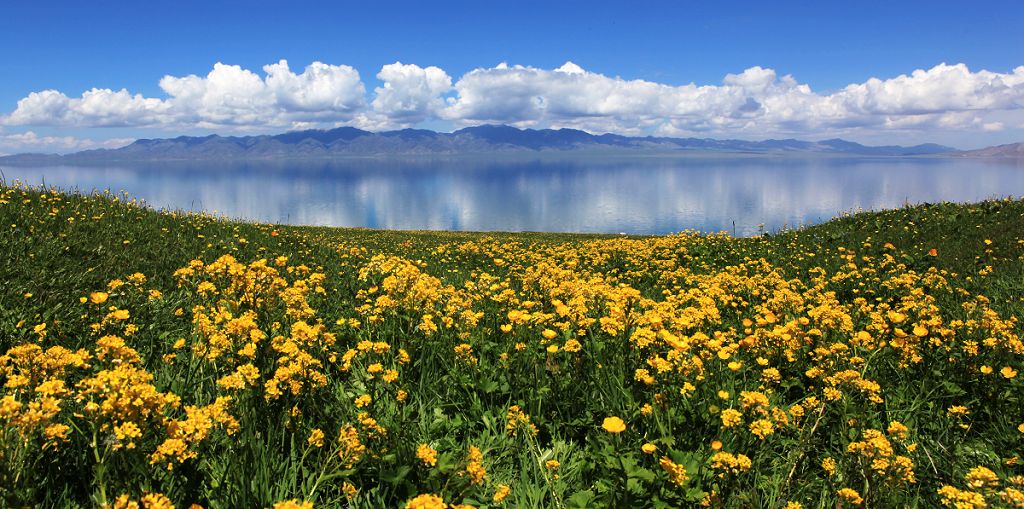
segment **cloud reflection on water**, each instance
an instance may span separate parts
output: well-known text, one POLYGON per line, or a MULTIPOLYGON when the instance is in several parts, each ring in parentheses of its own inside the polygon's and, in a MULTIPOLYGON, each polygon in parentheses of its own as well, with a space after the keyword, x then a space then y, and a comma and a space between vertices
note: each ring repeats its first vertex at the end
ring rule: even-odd
POLYGON ((217 211, 229 216, 269 222, 399 229, 423 229, 663 233, 691 228, 706 231, 731 230, 735 220, 737 235, 755 234, 762 223, 768 230, 826 220, 845 211, 898 207, 906 201, 972 201, 995 196, 1024 195, 1024 166, 966 159, 936 158, 913 159, 797 157, 689 157, 661 158, 484 161, 464 159, 404 161, 355 160, 320 162, 171 163, 85 167, 3 168, 8 181, 44 182, 66 188, 124 190, 154 206, 176 209, 217 211))

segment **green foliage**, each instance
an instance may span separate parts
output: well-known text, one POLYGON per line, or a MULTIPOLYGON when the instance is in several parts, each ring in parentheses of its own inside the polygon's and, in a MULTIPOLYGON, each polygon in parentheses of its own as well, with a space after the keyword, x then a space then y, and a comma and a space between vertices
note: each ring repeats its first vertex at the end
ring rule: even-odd
MULTIPOLYGON (((932 204, 855 214, 805 229, 734 240, 723 234, 675 237, 514 233, 398 232, 238 223, 205 215, 155 211, 117 194, 83 194, 0 186, 0 353, 25 343, 94 351, 108 306, 130 310, 131 334, 115 329, 138 354, 155 390, 179 396, 182 407, 163 410, 167 420, 185 420, 185 406, 206 407, 227 393, 216 381, 236 367, 221 359, 210 363, 189 351, 204 337, 196 331, 194 306, 220 302, 196 290, 200 280, 173 276, 196 259, 208 265, 228 253, 242 266, 287 256, 279 271, 290 286, 306 279, 287 267, 323 274, 322 293, 310 292, 306 299, 316 314, 305 319, 337 337, 314 352, 327 383, 274 399, 265 396, 263 385, 284 362, 268 345, 297 321, 286 304, 250 306, 231 300, 233 313, 252 309, 259 329, 268 335, 253 363, 262 375, 258 387, 232 392, 229 413, 239 423, 236 433, 219 424, 195 447, 197 455, 171 468, 150 461, 165 438, 166 422, 152 423, 131 449, 116 447, 112 431, 72 415, 84 411, 84 400, 67 397, 59 417, 75 424, 64 443, 44 449, 39 435, 26 440, 0 413, 0 506, 89 506, 161 492, 180 507, 267 507, 284 500, 312 501, 317 507, 399 507, 421 493, 480 507, 837 507, 839 489, 852 487, 868 507, 933 507, 942 503, 941 485, 970 489, 964 478, 979 465, 996 471, 1003 490, 1021 473, 1022 378, 1000 374, 1002 367, 1024 371, 1023 353, 983 342, 998 333, 1002 339, 1021 336, 1024 316, 1024 201, 994 200, 976 204, 932 204), (658 348, 637 346, 633 334, 672 296, 666 317, 692 345, 683 359, 700 356, 702 368, 684 374, 680 363, 666 373, 654 369, 654 356, 669 357, 669 341, 658 335, 658 348), (880 478, 879 470, 849 447, 867 440, 866 431, 881 430, 897 452, 913 459, 915 482, 880 478), (911 309, 905 332, 928 322, 918 361, 907 361, 902 348, 854 341, 857 332, 870 332, 874 341, 898 336, 871 328, 886 321, 886 310, 911 309), (878 382, 882 402, 870 401, 869 391, 843 386, 843 397, 813 407, 808 396, 824 401, 825 378, 849 367, 861 381, 878 382), (425 299, 381 309, 377 298, 401 271, 416 274, 413 285, 389 295, 402 298, 424 288, 425 299), (352 423, 370 452, 354 465, 339 455, 339 430, 352 423), (784 412, 792 422, 761 439, 747 427, 758 418, 774 419, 768 408, 784 412), (817 328, 798 349, 764 346, 790 324, 801 333, 817 328), (560 292, 587 295, 585 319, 559 314, 560 292), (752 462, 740 472, 724 473, 712 464, 719 451, 741 454, 752 462), (387 354, 356 357, 348 369, 341 359, 361 342, 387 342, 387 354), (770 400, 763 417, 739 402, 742 391, 765 392, 770 400), (467 474, 470 446, 480 448, 486 479, 474 484, 467 474), (516 404, 537 430, 508 431, 510 407, 516 404), (742 407, 745 421, 737 428, 722 427, 721 410, 742 407), (828 326, 814 313, 834 310, 850 319, 850 326, 828 326), (621 416, 628 428, 619 434, 601 429, 602 418, 621 416), (360 414, 367 411, 387 433, 371 439, 360 414), (429 466, 416 455, 420 443, 437 450, 437 465, 429 466), (142 273, 146 282, 112 290, 110 282, 142 273), (383 382, 371 363, 400 372, 397 382, 383 382), (688 480, 671 483, 666 463, 684 467, 688 480), (905 440, 886 430, 893 420, 910 430, 905 440), (545 321, 512 319, 510 312, 542 314, 545 321), (319 448, 306 441, 315 428, 326 434, 319 448), (111 294, 102 306, 88 302, 93 291, 111 294), (620 331, 600 320, 623 314, 620 331), (510 488, 503 503, 492 500, 502 484, 510 488), (780 372, 778 382, 764 382, 766 368, 780 372), (838 470, 826 475, 822 460, 833 458, 838 470), (424 329, 424 314, 433 316, 437 332, 424 329), (649 386, 635 370, 646 368, 654 379, 649 386), (368 394, 373 402, 365 409, 352 403, 368 394), (948 409, 960 405, 970 410, 963 418, 948 409), (816 367, 827 374, 812 378, 806 371, 816 367), (397 360, 399 349, 411 357, 407 364, 397 360), (384 267, 381 259, 408 263, 384 267)), ((994 488, 985 493, 990 504, 1012 506, 994 488)), ((66 376, 72 390, 93 370, 66 376)), ((10 385, 12 374, 0 371, 0 383, 10 385)))

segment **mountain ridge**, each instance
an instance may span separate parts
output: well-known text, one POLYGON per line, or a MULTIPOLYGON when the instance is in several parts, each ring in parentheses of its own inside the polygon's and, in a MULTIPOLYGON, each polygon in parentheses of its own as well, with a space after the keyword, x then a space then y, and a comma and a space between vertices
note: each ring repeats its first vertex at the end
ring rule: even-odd
POLYGON ((974 157, 997 158, 1024 158, 1024 142, 1018 142, 987 147, 979 149, 959 152, 955 155, 961 157, 974 157))
POLYGON ((840 139, 809 141, 793 139, 772 139, 757 141, 730 139, 658 137, 654 136, 632 137, 614 134, 595 135, 577 129, 521 129, 505 125, 487 125, 462 128, 448 134, 422 129, 408 129, 374 132, 348 127, 294 131, 273 135, 231 136, 212 135, 141 139, 117 149, 94 149, 62 155, 52 154, 22 154, 0 157, 3 163, 62 162, 69 163, 86 162, 246 159, 319 158, 362 156, 391 156, 536 153, 705 153, 770 154, 817 154, 899 156, 936 155, 958 153, 955 149, 935 144, 923 144, 907 147, 894 145, 871 146, 840 139))

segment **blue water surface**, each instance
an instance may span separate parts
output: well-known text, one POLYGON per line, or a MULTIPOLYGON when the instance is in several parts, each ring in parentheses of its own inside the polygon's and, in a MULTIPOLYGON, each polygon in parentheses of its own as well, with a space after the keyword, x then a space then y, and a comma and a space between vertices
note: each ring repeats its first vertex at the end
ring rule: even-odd
POLYGON ((124 191, 158 208, 214 212, 234 218, 277 223, 422 230, 533 231, 659 234, 689 229, 732 232, 740 236, 822 222, 845 212, 898 207, 906 203, 982 200, 989 197, 1024 196, 1024 162, 942 157, 920 158, 880 158, 749 156, 682 157, 452 158, 355 159, 315 161, 129 163, 89 166, 1 167, 5 179, 85 191, 102 190, 124 191))

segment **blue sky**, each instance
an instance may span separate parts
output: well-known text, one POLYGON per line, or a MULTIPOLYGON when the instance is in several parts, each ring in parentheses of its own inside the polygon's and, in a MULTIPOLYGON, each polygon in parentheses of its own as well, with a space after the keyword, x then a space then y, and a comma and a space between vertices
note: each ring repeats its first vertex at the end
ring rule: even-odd
MULTIPOLYGON (((308 2, 14 2, 6 4, 0 22, 0 116, 0 152, 26 148, 60 150, 58 138, 78 148, 99 140, 210 132, 277 132, 292 128, 352 125, 373 129, 422 126, 444 130, 497 120, 525 127, 580 127, 591 131, 753 138, 789 136, 814 139, 835 134, 863 141, 940 142, 967 147, 1024 140, 1024 85, 1017 86, 1015 70, 1024 64, 1024 5, 1019 2, 857 2, 855 10, 846 2, 477 2, 387 2, 383 8, 372 3, 308 2), (251 102, 257 112, 210 110, 217 94, 189 99, 204 103, 151 104, 128 111, 105 109, 101 120, 75 101, 93 87, 161 101, 171 99, 162 77, 208 76, 218 61, 265 78, 264 66, 287 60, 294 87, 251 102), (667 87, 722 86, 728 74, 739 75, 752 68, 772 71, 771 75, 710 91, 648 91, 644 82, 667 87), (410 64, 388 88, 402 92, 389 105, 376 99, 383 65, 410 64), (851 85, 909 75, 916 70, 932 72, 916 81, 831 97, 851 85), (816 99, 817 116, 796 118, 788 109, 812 108, 783 90, 807 85, 816 99), (342 101, 289 102, 288 97, 309 98, 301 82, 315 88, 329 82, 342 101), (569 104, 574 86, 599 95, 583 96, 595 103, 613 95, 623 102, 596 109, 569 104), (314 62, 328 64, 334 77, 318 85, 302 77, 305 67, 314 62), (20 100, 48 89, 60 93, 43 112, 35 102, 17 111, 20 100), (941 100, 942 87, 958 87, 973 86, 959 102, 941 100), (891 104, 893 100, 923 91, 933 96, 904 104, 891 104), (357 72, 364 99, 360 100, 352 74, 341 65, 357 72), (743 105, 757 104, 759 113, 739 115, 743 105), (934 69, 940 64, 965 64, 966 69, 934 69), (1006 89, 990 98, 993 81, 1006 89), (494 69, 502 61, 521 70, 494 69), (840 101, 848 111, 838 114, 833 111, 840 101), (468 79, 473 69, 491 70, 468 79), (643 102, 639 110, 623 106, 643 102), (423 71, 433 65, 441 74, 423 71)), ((102 108, 129 107, 110 97, 102 108)))

